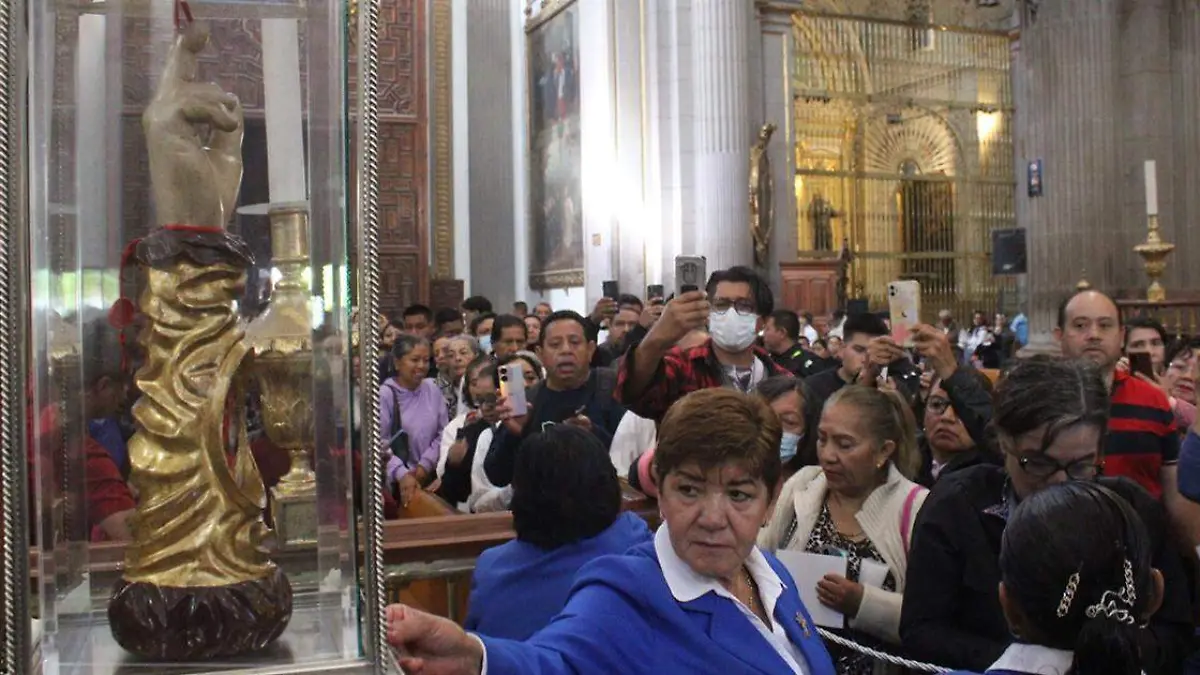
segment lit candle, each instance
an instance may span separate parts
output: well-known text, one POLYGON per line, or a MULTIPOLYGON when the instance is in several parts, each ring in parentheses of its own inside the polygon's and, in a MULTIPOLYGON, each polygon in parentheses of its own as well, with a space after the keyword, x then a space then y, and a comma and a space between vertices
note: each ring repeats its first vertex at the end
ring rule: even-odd
POLYGON ((262 24, 264 91, 267 142, 269 199, 274 204, 302 202, 307 201, 306 168, 302 119, 303 114, 299 62, 298 22, 293 19, 263 19, 262 24))
POLYGON ((1144 165, 1145 181, 1146 203, 1146 211, 1147 215, 1158 215, 1158 202, 1156 172, 1156 162, 1153 160, 1147 160, 1144 165))

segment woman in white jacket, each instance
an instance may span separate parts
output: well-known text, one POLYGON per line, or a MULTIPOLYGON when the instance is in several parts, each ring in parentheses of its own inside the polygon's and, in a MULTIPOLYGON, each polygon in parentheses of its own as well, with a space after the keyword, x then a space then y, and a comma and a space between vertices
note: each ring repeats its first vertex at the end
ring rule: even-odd
MULTIPOLYGON (((914 521, 928 491, 909 480, 919 469, 915 419, 909 407, 897 394, 862 386, 848 386, 836 393, 825 405, 818 430, 818 466, 803 468, 783 486, 773 517, 760 535, 759 545, 769 550, 790 550, 847 557, 847 576, 828 575, 816 585, 819 602, 842 613, 847 619, 848 638, 884 649, 899 644, 899 626, 909 543, 914 521)), ((856 675, 887 671, 858 654, 829 645, 839 673, 856 675)))

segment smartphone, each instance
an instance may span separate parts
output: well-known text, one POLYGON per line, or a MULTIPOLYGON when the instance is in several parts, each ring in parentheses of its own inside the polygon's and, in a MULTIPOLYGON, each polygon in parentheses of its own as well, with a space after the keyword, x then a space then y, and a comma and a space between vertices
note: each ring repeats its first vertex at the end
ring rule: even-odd
POLYGON ((617 281, 612 280, 610 281, 604 281, 602 287, 603 297, 609 299, 616 301, 619 300, 619 285, 617 281))
POLYGON ((920 282, 913 280, 892 281, 888 286, 888 299, 892 338, 903 347, 913 347, 913 342, 911 331, 920 322, 921 300, 921 291, 920 282))
POLYGON ((707 276, 706 268, 707 264, 705 256, 676 256, 675 261, 676 296, 704 288, 707 276))
POLYGON ((520 417, 527 414, 527 405, 525 389, 525 382, 523 372, 523 366, 519 361, 498 367, 499 388, 502 396, 507 397, 512 416, 520 417))
POLYGON ((1148 352, 1136 352, 1128 354, 1131 373, 1140 373, 1147 377, 1154 378, 1155 376, 1151 356, 1148 352))
POLYGON ((649 301, 656 299, 663 299, 665 296, 664 286, 661 284, 647 285, 646 300, 649 301))

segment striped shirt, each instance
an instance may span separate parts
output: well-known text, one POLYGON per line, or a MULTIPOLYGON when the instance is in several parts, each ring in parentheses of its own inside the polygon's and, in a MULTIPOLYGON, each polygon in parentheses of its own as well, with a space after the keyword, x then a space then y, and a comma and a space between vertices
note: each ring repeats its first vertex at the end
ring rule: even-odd
POLYGON ((1162 468, 1177 463, 1179 456, 1179 439, 1173 413, 1166 395, 1152 385, 1119 370, 1115 374, 1111 399, 1111 411, 1105 448, 1105 475, 1126 477, 1133 480, 1147 490, 1157 499, 1161 499, 1163 491, 1160 476, 1162 468))

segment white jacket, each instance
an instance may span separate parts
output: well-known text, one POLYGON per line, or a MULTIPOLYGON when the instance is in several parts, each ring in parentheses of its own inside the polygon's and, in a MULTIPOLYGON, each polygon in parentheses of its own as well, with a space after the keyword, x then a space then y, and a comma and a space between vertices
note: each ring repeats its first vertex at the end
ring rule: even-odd
MULTIPOLYGON (((907 566, 908 550, 916 517, 928 494, 927 490, 906 479, 894 466, 890 464, 887 481, 871 493, 856 517, 864 532, 883 558, 896 581, 897 591, 891 592, 864 584, 864 594, 857 616, 850 621, 850 626, 893 644, 900 644, 899 627, 907 566), (909 494, 913 494, 908 516, 906 541, 902 540, 901 519, 909 494)), ((779 548, 794 516, 797 522, 795 533, 786 546, 787 550, 802 551, 819 516, 828 491, 826 480, 820 467, 813 466, 802 469, 783 485, 772 520, 760 533, 758 542, 761 547, 773 552, 779 548)))

